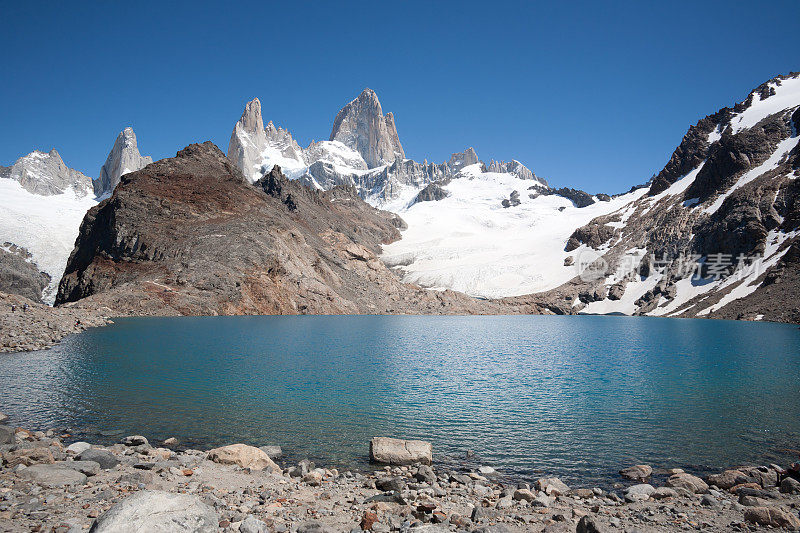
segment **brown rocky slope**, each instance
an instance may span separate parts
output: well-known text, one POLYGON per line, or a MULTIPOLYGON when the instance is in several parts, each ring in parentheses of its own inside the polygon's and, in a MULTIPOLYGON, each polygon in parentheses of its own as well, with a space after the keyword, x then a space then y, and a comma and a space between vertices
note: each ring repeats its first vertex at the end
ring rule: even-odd
POLYGON ((546 308, 521 299, 493 302, 477 300, 453 291, 433 292, 400 282, 377 258, 380 244, 397 239, 403 222, 397 216, 368 206, 352 188, 336 187, 323 193, 286 179, 277 167, 252 186, 216 146, 209 142, 187 146, 174 158, 164 159, 123 177, 112 196, 88 211, 61 282, 56 305, 79 301, 81 306, 110 308, 115 315, 311 314, 388 313, 548 313, 546 308))

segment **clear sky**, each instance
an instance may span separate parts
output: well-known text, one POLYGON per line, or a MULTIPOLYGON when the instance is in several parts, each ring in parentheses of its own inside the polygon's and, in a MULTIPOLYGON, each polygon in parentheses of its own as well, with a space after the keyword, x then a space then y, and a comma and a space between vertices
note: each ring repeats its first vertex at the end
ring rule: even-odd
POLYGON ((689 125, 719 108, 742 100, 752 88, 778 74, 800 69, 800 3, 796 0, 761 2, 702 1, 680 2, 430 2, 258 2, 249 3, 149 2, 2 2, 0 105, 0 164, 7 165, 34 149, 57 148, 68 165, 96 178, 119 130, 133 125, 143 156, 167 157, 191 142, 212 140, 226 152, 230 133, 247 100, 260 97, 265 119, 288 128, 303 147, 313 139, 327 139, 336 112, 368 85, 377 92, 385 111, 393 111, 407 157, 439 162, 471 145, 482 159, 518 159, 556 186, 571 186, 594 192, 619 192, 646 180, 663 166, 689 125))

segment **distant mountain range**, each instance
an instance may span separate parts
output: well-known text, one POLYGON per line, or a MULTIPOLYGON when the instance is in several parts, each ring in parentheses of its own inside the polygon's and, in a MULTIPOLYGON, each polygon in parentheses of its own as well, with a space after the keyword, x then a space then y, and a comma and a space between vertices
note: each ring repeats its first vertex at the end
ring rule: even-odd
POLYGON ((168 314, 347 312, 490 312, 613 313, 799 321, 798 292, 800 253, 796 240, 800 229, 798 124, 800 120, 800 75, 795 73, 765 82, 732 108, 724 108, 692 125, 665 167, 647 184, 615 197, 566 188, 554 189, 517 160, 481 162, 471 147, 438 164, 406 159, 393 113, 384 113, 375 91, 366 89, 337 113, 329 139, 301 148, 288 130, 263 121, 261 101, 249 101, 232 132, 225 164, 214 145, 196 145, 156 164, 139 154, 134 133, 129 127, 120 133, 96 181, 66 167, 57 152, 33 152, 10 167, 0 167, 0 289, 54 301, 60 279, 59 304, 76 301, 108 306, 122 314, 168 314), (235 195, 251 199, 235 206, 235 195))

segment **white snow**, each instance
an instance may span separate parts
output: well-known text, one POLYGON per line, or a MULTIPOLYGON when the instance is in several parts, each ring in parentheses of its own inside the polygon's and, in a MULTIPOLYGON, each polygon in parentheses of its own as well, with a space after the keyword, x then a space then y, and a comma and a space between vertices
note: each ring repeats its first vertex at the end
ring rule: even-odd
POLYGON ((265 168, 268 172, 276 165, 280 166, 283 173, 290 179, 296 179, 305 174, 307 167, 304 161, 294 158, 284 156, 278 148, 268 145, 264 149, 261 153, 261 165, 256 165, 259 178, 261 174, 261 168, 265 168))
POLYGON ((778 143, 776 149, 769 158, 760 165, 750 170, 741 176, 734 185, 716 199, 711 205, 704 209, 704 213, 711 214, 717 211, 725 200, 736 190, 740 188, 767 172, 777 167, 785 156, 798 144, 799 136, 790 137, 778 143))
POLYGON ((718 124, 715 129, 708 135, 708 143, 711 144, 721 139, 722 135, 721 134, 720 127, 718 124))
POLYGON ((760 99, 759 95, 754 93, 751 106, 743 112, 736 115, 730 121, 732 128, 734 134, 738 132, 753 126, 766 117, 775 113, 800 105, 800 77, 789 78, 781 81, 780 86, 773 82, 769 85, 775 88, 776 93, 763 100, 760 99))
POLYGON ((453 180, 444 187, 450 194, 446 199, 432 202, 422 202, 407 206, 413 195, 405 190, 400 199, 389 206, 408 223, 401 240, 384 246, 382 258, 389 264, 398 265, 404 275, 404 281, 416 283, 429 288, 451 288, 474 296, 495 298, 540 292, 557 287, 578 274, 577 266, 563 266, 566 256, 576 257, 581 249, 568 253, 563 250, 572 231, 597 217, 619 210, 647 193, 644 188, 613 199, 578 209, 569 200, 559 196, 539 196, 534 199, 528 197, 528 188, 535 183, 504 173, 481 173, 479 165, 471 165, 461 170, 462 177, 453 180), (515 190, 519 192, 521 205, 504 209, 500 203, 515 190))
POLYGON ((25 248, 31 253, 33 262, 51 277, 51 283, 43 293, 43 300, 47 303, 51 303, 55 300, 58 284, 63 273, 69 256, 73 249, 81 221, 88 210, 97 203, 93 195, 88 194, 84 196, 77 195, 72 188, 68 188, 63 194, 46 196, 32 194, 23 188, 17 181, 10 179, 0 179, 0 243, 9 242, 25 248))
POLYGON ((627 283, 623 296, 618 300, 611 300, 607 298, 599 301, 589 303, 579 314, 598 314, 621 313, 628 315, 632 315, 637 309, 635 302, 658 284, 662 276, 658 274, 655 274, 643 279, 639 277, 627 283))

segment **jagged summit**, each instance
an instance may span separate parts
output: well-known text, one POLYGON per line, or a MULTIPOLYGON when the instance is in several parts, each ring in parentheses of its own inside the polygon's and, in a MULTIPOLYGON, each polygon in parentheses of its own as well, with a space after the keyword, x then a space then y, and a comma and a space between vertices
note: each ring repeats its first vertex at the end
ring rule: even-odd
POLYGON ((128 173, 137 171, 153 162, 151 156, 141 156, 139 152, 136 135, 131 127, 126 127, 117 137, 113 146, 104 164, 101 168, 99 177, 93 184, 95 193, 98 197, 112 193, 119 181, 121 176, 128 173))
POLYGON ((360 153, 370 169, 393 162, 397 158, 403 159, 405 155, 397 133, 395 122, 391 112, 384 116, 377 95, 373 90, 365 88, 358 97, 350 102, 340 110, 335 119, 329 141, 339 141, 360 153))
POLYGON ((36 150, 20 158, 11 167, 0 167, 0 178, 8 178, 19 182, 24 189, 31 193, 43 196, 57 195, 65 192, 71 188, 79 195, 86 195, 91 189, 91 178, 76 170, 67 167, 57 150, 53 148, 48 152, 36 150))

